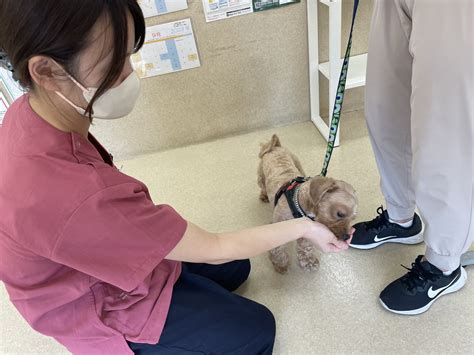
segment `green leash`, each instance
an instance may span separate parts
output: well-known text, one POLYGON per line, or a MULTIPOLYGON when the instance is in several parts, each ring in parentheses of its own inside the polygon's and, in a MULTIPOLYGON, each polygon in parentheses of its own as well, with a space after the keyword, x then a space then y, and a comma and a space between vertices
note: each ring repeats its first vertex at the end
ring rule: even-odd
POLYGON ((329 164, 334 148, 334 144, 337 134, 339 126, 341 112, 343 104, 346 83, 349 65, 352 42, 352 37, 354 25, 359 4, 359 0, 354 0, 354 4, 352 22, 348 43, 338 84, 331 122, 329 132, 328 142, 322 170, 320 174, 322 176, 326 176, 329 164))

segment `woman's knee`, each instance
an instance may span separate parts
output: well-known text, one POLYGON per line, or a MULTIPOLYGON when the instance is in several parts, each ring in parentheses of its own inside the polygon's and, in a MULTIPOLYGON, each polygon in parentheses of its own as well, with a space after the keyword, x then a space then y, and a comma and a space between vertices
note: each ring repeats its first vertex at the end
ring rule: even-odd
POLYGON ((249 259, 245 259, 240 261, 240 275, 239 286, 245 282, 248 278, 250 274, 251 270, 251 264, 249 259))
POLYGON ((251 314, 250 319, 248 319, 247 326, 251 326, 255 334, 259 334, 269 338, 273 339, 275 335, 276 323, 273 313, 265 306, 255 302, 248 300, 253 303, 247 314, 251 314))
POLYGON ((276 322, 272 312, 265 307, 265 312, 263 312, 264 315, 263 320, 263 324, 262 328, 264 331, 262 338, 263 338, 264 345, 268 348, 273 349, 273 345, 275 340, 276 332, 276 322))
POLYGON ((265 336, 270 340, 271 340, 272 345, 275 338, 276 328, 276 321, 273 314, 269 309, 264 306, 262 306, 261 316, 262 322, 262 327, 265 331, 265 336))
POLYGON ((276 332, 276 321, 271 311, 264 306, 256 303, 254 309, 254 315, 251 323, 253 336, 252 337, 252 341, 248 343, 248 351, 253 353, 264 354, 272 354, 276 332))
POLYGON ((251 264, 248 258, 244 260, 241 260, 230 262, 234 264, 234 269, 232 273, 232 276, 228 276, 225 283, 221 286, 223 286, 230 291, 233 291, 242 285, 248 278, 250 274, 251 268, 251 264))

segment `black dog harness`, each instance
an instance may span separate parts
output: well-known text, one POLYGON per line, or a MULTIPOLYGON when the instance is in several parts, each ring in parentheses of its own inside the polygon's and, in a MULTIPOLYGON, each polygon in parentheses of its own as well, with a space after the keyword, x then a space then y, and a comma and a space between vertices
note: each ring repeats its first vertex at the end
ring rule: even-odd
POLYGON ((291 211, 294 218, 308 217, 314 221, 316 219, 307 215, 299 205, 298 196, 300 185, 310 179, 310 177, 297 177, 283 185, 278 191, 275 196, 274 202, 274 206, 276 206, 281 196, 284 194, 288 202, 291 211))

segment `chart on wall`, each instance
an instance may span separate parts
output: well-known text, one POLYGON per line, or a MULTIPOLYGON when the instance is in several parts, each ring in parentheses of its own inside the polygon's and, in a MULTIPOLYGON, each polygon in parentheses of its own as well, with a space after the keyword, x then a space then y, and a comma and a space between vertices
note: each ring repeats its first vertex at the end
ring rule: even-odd
POLYGON ((254 12, 253 11, 252 0, 203 0, 203 5, 206 21, 206 22, 210 22, 229 18, 250 13, 254 12))
POLYGON ((177 11, 183 10, 188 8, 187 0, 137 0, 146 18, 164 14, 177 11))
POLYGON ((261 11, 278 7, 294 3, 298 3, 301 1, 299 0, 253 0, 253 7, 254 11, 261 11))
POLYGON ((144 78, 190 69, 200 67, 200 62, 191 22, 190 18, 182 20, 163 24, 147 27, 146 32, 145 43, 142 49, 137 53, 132 56, 132 63, 140 78, 144 78))
POLYGON ((1 126, 6 111, 11 104, 24 93, 20 85, 12 78, 12 74, 10 71, 0 68, 0 124, 1 126))

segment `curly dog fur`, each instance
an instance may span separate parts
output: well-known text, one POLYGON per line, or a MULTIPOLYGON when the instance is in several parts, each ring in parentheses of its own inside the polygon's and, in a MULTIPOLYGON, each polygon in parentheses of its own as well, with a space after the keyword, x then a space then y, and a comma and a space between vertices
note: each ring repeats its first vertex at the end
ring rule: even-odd
MULTIPOLYGON (((327 226, 339 239, 347 240, 351 234, 352 222, 356 215, 358 203, 354 188, 346 182, 325 177, 316 176, 302 184, 299 193, 299 204, 306 214, 314 217, 319 222, 327 226)), ((287 149, 282 146, 277 135, 273 135, 270 141, 261 145, 260 160, 258 171, 258 184, 260 188, 260 199, 265 202, 270 202, 273 206, 275 195, 280 187, 297 176, 302 176, 306 175, 297 157, 287 149)), ((298 262, 301 268, 307 271, 311 271, 317 269, 319 265, 318 257, 316 257, 313 244, 304 238, 299 238, 296 244, 298 262)), ((289 258, 285 246, 280 246, 270 251, 269 256, 276 271, 282 273, 287 272, 289 265, 289 258)), ((284 195, 278 202, 273 211, 273 223, 294 218, 284 195)))

